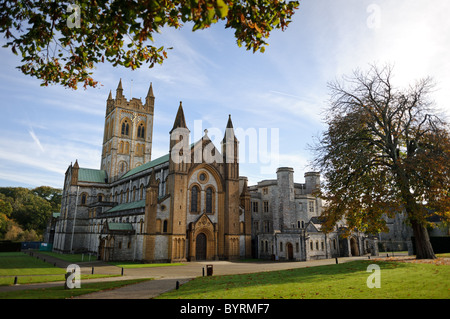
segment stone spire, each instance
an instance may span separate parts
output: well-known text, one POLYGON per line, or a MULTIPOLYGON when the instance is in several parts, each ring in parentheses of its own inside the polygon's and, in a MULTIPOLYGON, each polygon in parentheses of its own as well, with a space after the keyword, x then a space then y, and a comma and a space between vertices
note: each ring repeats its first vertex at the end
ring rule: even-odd
POLYGON ((147 107, 153 114, 154 106, 155 97, 153 93, 152 83, 150 83, 150 85, 145 101, 145 107, 147 107))
POLYGON ((177 113, 172 130, 171 129, 170 133, 177 128, 187 128, 185 118, 183 109, 181 100, 180 103, 177 113))
POLYGON ((150 86, 148 92, 147 97, 154 97, 152 85, 152 83, 150 83, 150 86))
POLYGON ((121 79, 120 78, 118 86, 116 90, 116 99, 122 98, 124 97, 123 95, 123 91, 121 79))

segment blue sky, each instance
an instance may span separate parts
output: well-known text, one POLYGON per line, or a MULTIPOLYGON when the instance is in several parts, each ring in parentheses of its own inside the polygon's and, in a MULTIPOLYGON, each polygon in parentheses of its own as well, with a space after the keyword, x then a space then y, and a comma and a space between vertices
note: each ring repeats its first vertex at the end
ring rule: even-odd
POLYGON ((251 52, 237 47, 232 30, 224 29, 222 23, 205 30, 193 32, 188 24, 179 30, 165 29, 155 37, 155 44, 173 48, 164 64, 151 69, 144 67, 135 71, 103 64, 97 65, 93 75, 102 85, 97 88, 70 90, 57 86, 41 87, 39 81, 25 76, 15 69, 20 60, 7 49, 0 47, 0 107, 0 186, 14 186, 33 187, 44 185, 62 188, 65 172, 68 166, 77 159, 81 167, 99 169, 106 101, 110 90, 114 92, 121 77, 126 98, 135 97, 144 99, 151 81, 156 95, 152 159, 168 153, 170 132, 180 100, 182 101, 188 126, 193 134, 201 134, 205 128, 213 141, 222 139, 230 113, 235 129, 240 129, 241 150, 240 176, 247 176, 251 185, 263 179, 275 178, 277 166, 293 166, 295 182, 303 182, 308 163, 312 155, 306 147, 325 129, 321 113, 327 106, 328 97, 327 83, 357 68, 366 69, 370 63, 394 64, 394 84, 403 87, 424 76, 432 76, 437 84, 433 97, 437 104, 446 114, 450 115, 450 20, 447 15, 450 11, 450 2, 446 0, 371 0, 303 0, 289 27, 284 32, 274 31, 264 54, 251 52), (258 150, 256 156, 247 136, 256 131, 258 150), (278 137, 277 144, 272 143, 271 137, 278 137), (270 153, 264 158, 264 146, 270 153))

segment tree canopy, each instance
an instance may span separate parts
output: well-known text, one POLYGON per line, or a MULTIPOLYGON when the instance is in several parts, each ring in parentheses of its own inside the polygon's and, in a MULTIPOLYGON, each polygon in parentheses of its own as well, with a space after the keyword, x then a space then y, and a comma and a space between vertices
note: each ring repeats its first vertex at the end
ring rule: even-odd
POLYGON ((107 61, 114 66, 120 65, 132 69, 140 68, 145 62, 151 67, 167 58, 167 48, 155 46, 153 35, 166 27, 179 29, 184 23, 192 23, 192 31, 204 29, 220 21, 225 21, 225 28, 233 29, 238 46, 244 46, 248 50, 264 52, 270 32, 275 29, 285 30, 299 5, 299 1, 249 0, 177 0, 169 1, 141 0, 137 1, 123 0, 83 0, 71 1, 5 0, 0 3, 0 31, 8 40, 4 47, 10 48, 14 54, 21 55, 22 59, 19 69, 25 74, 42 80, 42 85, 58 83, 66 87, 76 89, 80 81, 85 86, 95 87, 98 83, 92 76, 95 65, 107 61))
POLYGON ((4 187, 0 188, 0 239, 21 240, 19 239, 31 240, 35 240, 42 235, 47 225, 49 218, 53 212, 60 212, 62 191, 48 186, 42 186, 30 190, 30 189, 19 187, 4 187))
POLYGON ((323 216, 325 220, 324 229, 330 230, 344 217, 350 230, 356 229, 370 233, 377 233, 387 230, 382 215, 391 216, 399 212, 406 212, 408 222, 412 227, 416 242, 417 258, 435 258, 426 230, 427 220, 431 215, 438 215, 445 221, 450 221, 450 127, 439 114, 430 98, 434 82, 429 78, 425 78, 404 89, 398 89, 393 84, 392 66, 381 67, 372 66, 366 73, 358 69, 352 75, 329 84, 330 94, 330 105, 326 114, 327 129, 313 148, 315 152, 315 165, 322 171, 325 181, 320 195, 327 203, 323 216))

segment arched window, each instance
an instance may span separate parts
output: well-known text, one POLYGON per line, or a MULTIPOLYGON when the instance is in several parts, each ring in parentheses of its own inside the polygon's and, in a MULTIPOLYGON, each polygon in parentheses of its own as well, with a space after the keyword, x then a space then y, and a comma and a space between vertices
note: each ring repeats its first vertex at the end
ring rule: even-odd
POLYGON ((198 212, 198 200, 199 190, 197 186, 193 186, 191 190, 191 204, 190 211, 193 212, 198 212))
POLYGON ((139 138, 145 138, 145 127, 143 123, 140 123, 138 127, 137 136, 139 138))
POLYGON ((213 202, 212 198, 213 196, 213 192, 212 188, 207 188, 206 193, 206 213, 212 213, 213 211, 213 202))
POLYGON ((140 233, 143 233, 143 229, 144 223, 143 219, 140 219, 139 223, 140 225, 140 233))
POLYGON ((162 232, 165 233, 167 232, 168 226, 168 222, 169 221, 165 220, 163 222, 163 228, 162 232))
POLYGON ((87 201, 87 196, 84 192, 81 196, 81 205, 85 205, 87 201))
POLYGON ((122 122, 121 133, 122 135, 129 136, 129 124, 127 119, 126 119, 122 122))

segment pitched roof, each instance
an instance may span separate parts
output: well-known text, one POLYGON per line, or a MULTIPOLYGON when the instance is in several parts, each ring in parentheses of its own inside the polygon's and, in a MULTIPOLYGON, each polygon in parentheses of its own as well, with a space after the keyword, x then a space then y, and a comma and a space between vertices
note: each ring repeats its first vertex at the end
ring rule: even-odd
POLYGON ((121 179, 128 177, 141 172, 145 170, 156 166, 169 161, 169 154, 164 155, 154 160, 141 165, 133 169, 132 169, 122 176, 121 179))
POLYGON ((104 212, 107 213, 121 211, 129 210, 139 208, 145 207, 145 200, 141 200, 139 201, 131 202, 127 203, 123 203, 116 206, 104 212))
POLYGON ((102 170, 92 169, 83 168, 79 168, 78 175, 78 181, 92 182, 99 183, 105 183, 106 177, 106 171, 102 170))
POLYGON ((130 223, 108 223, 108 229, 111 230, 128 231, 132 231, 133 229, 132 224, 130 223))

